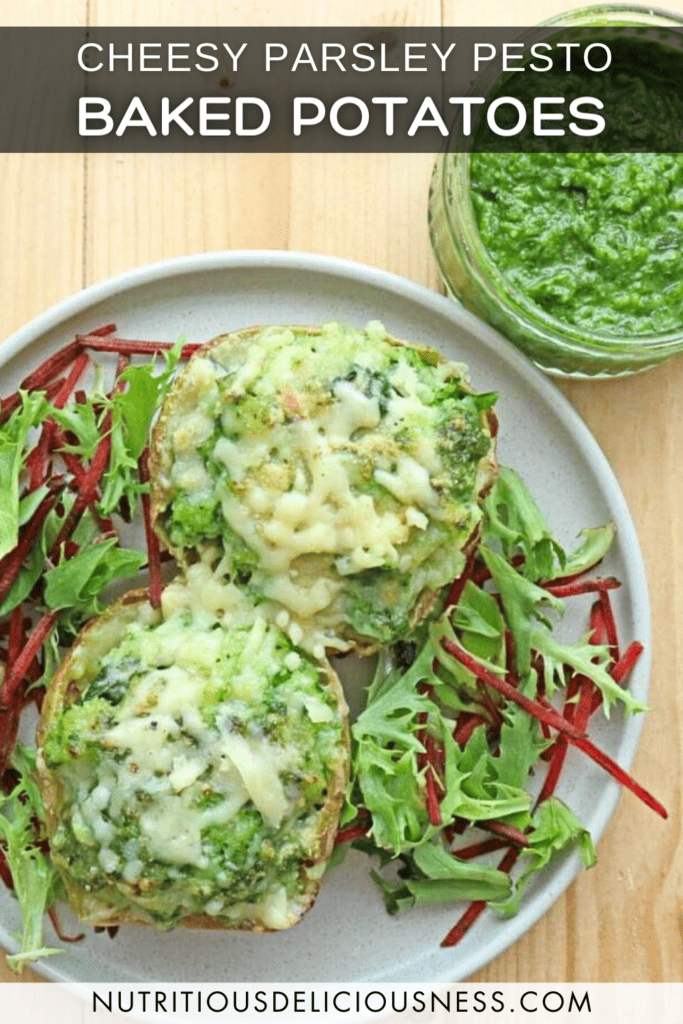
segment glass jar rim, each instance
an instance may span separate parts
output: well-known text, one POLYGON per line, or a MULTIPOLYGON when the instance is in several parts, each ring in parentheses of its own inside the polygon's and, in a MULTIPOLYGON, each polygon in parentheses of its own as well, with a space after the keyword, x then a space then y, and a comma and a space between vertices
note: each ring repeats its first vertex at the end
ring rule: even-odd
POLYGON ((683 25, 683 14, 665 9, 641 4, 619 3, 597 3, 560 12, 540 22, 540 26, 569 25, 581 25, 580 19, 587 17, 594 17, 599 14, 608 14, 624 17, 628 15, 639 17, 649 20, 652 27, 657 27, 660 23, 656 19, 661 18, 664 24, 668 21, 674 24, 683 25))
MULTIPOLYGON (((528 326, 551 337, 554 343, 573 348, 584 346, 612 354, 627 342, 630 350, 662 354, 668 349, 679 352, 683 339, 683 327, 670 331, 626 336, 579 327, 550 315, 513 284, 499 269, 489 255, 479 232, 472 202, 470 186, 470 153, 450 151, 448 139, 441 159, 454 161, 457 202, 448 201, 442 196, 449 230, 452 236, 462 235, 471 271, 475 276, 478 284, 494 301, 505 305, 509 313, 525 319, 528 326), (453 209, 460 213, 460 221, 456 230, 452 216, 453 209)), ((641 24, 652 27, 683 26, 683 15, 660 8, 633 4, 601 3, 561 12, 540 23, 544 27, 581 27, 581 20, 600 16, 623 20, 628 14, 643 17, 641 24)), ((440 187, 445 188, 446 182, 443 174, 440 187)), ((619 27, 616 19, 610 27, 619 27)), ((596 27, 588 21, 585 27, 596 27)))

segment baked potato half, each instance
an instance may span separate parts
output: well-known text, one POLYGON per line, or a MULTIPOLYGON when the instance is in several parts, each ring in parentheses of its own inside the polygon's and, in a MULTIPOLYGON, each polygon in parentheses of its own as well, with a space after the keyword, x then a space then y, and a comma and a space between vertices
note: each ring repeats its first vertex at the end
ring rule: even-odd
POLYGON ((363 330, 332 323, 317 327, 255 327, 219 337, 199 349, 177 378, 165 400, 152 437, 152 513, 156 531, 185 567, 210 546, 218 549, 218 566, 254 601, 265 605, 290 634, 322 658, 325 648, 368 654, 405 636, 432 607, 441 588, 461 572, 468 552, 477 543, 481 518, 480 499, 495 478, 493 396, 473 393, 463 367, 420 345, 403 342, 388 335, 380 323, 372 322, 363 330))
POLYGON ((70 905, 81 921, 98 926, 137 922, 168 929, 176 926, 271 931, 293 926, 314 902, 333 843, 348 775, 349 741, 346 706, 338 678, 328 665, 319 664, 247 603, 232 585, 205 587, 200 563, 165 589, 161 611, 153 610, 142 593, 131 593, 83 628, 48 688, 38 729, 38 781, 45 804, 51 857, 65 883, 70 905))

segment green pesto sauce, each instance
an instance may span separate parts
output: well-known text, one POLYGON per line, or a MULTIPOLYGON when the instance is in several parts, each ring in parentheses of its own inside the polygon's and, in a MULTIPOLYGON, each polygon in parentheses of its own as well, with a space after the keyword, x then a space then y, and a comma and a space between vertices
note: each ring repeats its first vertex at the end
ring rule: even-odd
POLYGON ((683 155, 640 153, 525 153, 511 154, 481 153, 472 155, 471 172, 473 206, 481 238, 491 257, 506 279, 548 315, 583 329, 617 335, 636 336, 677 330, 683 323, 683 155))
MULTIPOLYGON (((477 130, 471 162, 471 192, 478 230, 492 259, 509 283, 548 315, 581 329, 625 337, 675 331, 683 325, 683 102, 679 86, 683 72, 683 58, 678 48, 638 36, 623 36, 623 29, 600 30, 596 37, 609 42, 613 63, 605 73, 589 75, 554 70, 546 74, 522 73, 506 77, 499 91, 516 96, 531 110, 534 95, 564 96, 567 106, 573 97, 591 95, 603 101, 606 129, 598 135, 578 141, 563 122, 565 137, 536 137, 528 130, 514 141, 515 153, 509 152, 510 139, 493 136, 485 126, 477 130), (582 152, 566 153, 564 148, 582 148, 582 152)), ((572 29, 562 36, 573 40, 572 29)))

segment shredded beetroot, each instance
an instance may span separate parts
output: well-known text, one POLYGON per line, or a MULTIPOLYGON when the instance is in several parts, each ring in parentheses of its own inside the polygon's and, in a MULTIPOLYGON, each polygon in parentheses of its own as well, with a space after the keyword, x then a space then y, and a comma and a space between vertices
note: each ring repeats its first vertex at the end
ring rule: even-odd
POLYGON ((478 686, 479 696, 479 701, 481 705, 487 713, 490 721, 493 726, 498 729, 502 726, 504 719, 499 709, 483 685, 478 686))
POLYGON ((441 642, 446 652, 470 671, 483 683, 502 694, 506 698, 518 704, 526 711, 534 717, 561 732, 574 732, 571 726, 563 720, 557 711, 550 705, 546 706, 527 697, 509 682, 495 675, 477 661, 465 650, 447 638, 443 638, 441 642))
POLYGON ((479 900, 471 903, 455 925, 442 941, 440 945, 447 948, 454 946, 459 943, 486 908, 486 901, 479 900))
MULTIPOLYGON (((0 426, 4 424, 17 409, 21 406, 22 402, 21 394, 17 392, 1 400, 0 406, 0 426)), ((61 378, 49 384, 43 389, 48 400, 52 401, 55 396, 63 385, 66 378, 61 378)))
POLYGON ((601 646, 607 644, 608 640, 607 627, 604 614, 602 602, 599 600, 592 605, 590 615, 590 624, 591 634, 589 641, 592 645, 601 646))
POLYGON ((20 394, 17 392, 1 400, 0 405, 0 423, 6 422, 14 411, 15 411, 20 407, 22 399, 20 394))
POLYGON ((610 653, 613 661, 618 662, 620 655, 619 644, 616 624, 608 592, 602 590, 599 595, 599 599, 604 619, 607 636, 607 641, 610 648, 610 653))
POLYGON ((512 844, 516 846, 525 848, 529 846, 529 841, 525 834, 519 829, 512 825, 494 820, 478 822, 480 827, 492 833, 507 844, 512 844))
POLYGON ((539 584, 542 588, 547 588, 548 584, 559 585, 568 584, 580 579, 599 566, 602 560, 600 559, 591 565, 576 573, 568 575, 559 576, 539 584))
POLYGON ((8 889, 13 890, 14 888, 14 884, 10 869, 6 859, 6 857, 1 846, 0 849, 0 880, 6 885, 8 889))
POLYGON ((464 747, 467 743, 475 730, 479 725, 486 724, 486 720, 480 715, 473 713, 461 711, 458 717, 456 726, 453 733, 453 737, 455 741, 459 746, 464 747))
POLYGON ((440 801, 445 793, 442 783, 444 777, 445 767, 445 752, 443 746, 431 734, 427 734, 425 744, 426 762, 434 776, 437 795, 440 801))
MULTIPOLYGON (((54 419, 50 418, 44 422, 38 444, 27 456, 26 465, 29 470, 29 493, 35 490, 48 480, 50 468, 50 456, 54 446, 54 438, 58 428, 54 419)), ((61 385, 52 402, 56 408, 62 409, 71 395, 75 386, 89 362, 88 352, 82 351, 75 359, 69 374, 61 385)))
POLYGON ((57 409, 63 409, 73 392, 75 387, 89 363, 90 359, 87 352, 81 351, 77 356, 74 361, 70 371, 64 382, 55 396, 52 403, 57 409))
MULTIPOLYGON (((579 699, 577 704, 571 704, 565 701, 564 712, 565 717, 575 725, 578 730, 584 731, 592 714, 599 704, 594 706, 595 695, 599 696, 601 702, 602 696, 590 679, 577 675, 579 699)), ((553 795, 556 789, 566 758, 569 744, 566 736, 560 734, 550 751, 551 755, 549 767, 540 793, 536 801, 536 806, 553 795)))
MULTIPOLYGON (((103 436, 97 448, 88 468, 83 474, 80 484, 80 490, 73 505, 60 530, 51 550, 51 556, 54 562, 58 559, 60 546, 71 533, 83 513, 96 501, 99 486, 108 465, 111 451, 111 430, 112 414, 110 409, 105 418, 101 428, 103 436)), ((127 357, 120 357, 119 366, 117 370, 117 379, 127 364, 127 357)), ((123 381, 117 380, 113 393, 121 390, 126 386, 123 381)))
POLYGON ((88 332, 88 334, 80 337, 104 337, 116 332, 116 323, 110 322, 88 332))
POLYGON ((339 845, 348 842, 365 837, 371 828, 372 823, 369 812, 362 808, 358 812, 357 819, 338 831, 335 840, 335 845, 339 845))
POLYGON ((21 533, 17 546, 0 561, 0 601, 4 599, 14 583, 22 567, 41 531, 48 514, 55 504, 55 498, 50 495, 41 502, 30 521, 26 524, 21 533))
POLYGON ((8 665, 11 667, 15 662, 19 655, 25 636, 24 618, 22 606, 18 605, 11 613, 8 639, 7 658, 8 665))
POLYGON ((59 617, 59 612, 51 612, 39 620, 31 635, 13 664, 8 665, 4 681, 0 690, 0 777, 4 776, 17 738, 20 716, 23 709, 22 691, 26 681, 26 674, 30 666, 59 617))
POLYGON ((611 670, 612 677, 616 682, 620 683, 624 681, 635 666, 644 649, 642 644, 637 641, 633 641, 629 646, 624 654, 614 665, 611 670))
POLYGON ((668 813, 661 803, 638 783, 605 753, 598 748, 593 742, 585 736, 570 740, 573 744, 582 750, 622 785, 636 795, 649 807, 664 819, 668 819, 668 813))
POLYGON ((428 816, 431 824, 435 826, 440 826, 442 822, 438 796, 437 795, 435 778, 433 772, 428 769, 426 776, 425 786, 426 806, 428 816))
MULTIPOLYGON (((76 524, 84 512, 96 499, 98 488, 109 462, 111 447, 111 438, 108 431, 99 444, 88 468, 84 473, 81 482, 81 488, 72 507, 61 528, 51 550, 51 557, 54 562, 58 560, 61 545, 72 532, 76 524)), ((111 423, 109 417, 109 422, 105 424, 105 429, 109 431, 111 423)))
MULTIPOLYGON (((172 349, 175 345, 169 342, 134 340, 107 337, 103 338, 91 333, 92 334, 76 336, 79 343, 94 351, 106 352, 130 355, 153 356, 172 349)), ((196 352, 200 345, 193 343, 184 346, 181 351, 181 359, 187 359, 196 352)))
POLYGON ((366 824, 357 823, 356 824, 338 831, 335 838, 335 845, 340 845, 344 843, 353 841, 366 836, 369 828, 366 824))
POLYGON ((475 551, 473 550, 468 557, 466 563, 460 576, 455 579, 451 585, 446 600, 445 607, 446 609, 457 604, 468 581, 472 576, 474 570, 475 558, 475 551))
POLYGON ((504 839, 494 837, 468 846, 453 850, 452 852, 455 857, 460 860, 470 860, 501 849, 506 849, 510 846, 510 842, 504 839))
POLYGON ((548 702, 531 700, 518 691, 514 686, 496 676, 473 658, 463 649, 445 637, 441 642, 447 652, 472 672, 480 680, 519 705, 531 715, 557 731, 566 735, 569 741, 587 754, 593 760, 662 817, 667 818, 668 814, 662 805, 615 762, 561 715, 548 702))
POLYGON ((557 739, 552 748, 545 752, 551 755, 547 758, 549 765, 543 784, 543 785, 536 802, 536 806, 553 795, 556 789, 565 761, 568 749, 568 742, 565 736, 561 735, 557 739))
POLYGON ((20 385, 21 389, 27 391, 33 391, 42 390, 64 371, 75 359, 81 352, 82 346, 79 340, 75 339, 51 355, 25 378, 20 385))
POLYGON ((544 585, 544 589, 553 595, 559 598, 564 598, 592 593, 598 593, 602 594, 609 590, 621 588, 621 583, 613 577, 607 577, 561 583, 549 583, 544 585))
POLYGON ((24 680, 25 675, 31 663, 54 626, 59 616, 59 612, 54 611, 45 614, 38 622, 16 660, 9 666, 0 691, 0 707, 9 708, 15 703, 16 695, 24 680))

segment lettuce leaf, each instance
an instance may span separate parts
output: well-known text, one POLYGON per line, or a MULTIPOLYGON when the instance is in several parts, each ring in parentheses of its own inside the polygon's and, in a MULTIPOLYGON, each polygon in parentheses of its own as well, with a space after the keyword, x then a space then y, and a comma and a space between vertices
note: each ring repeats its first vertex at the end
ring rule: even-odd
POLYGON ((546 691, 550 695, 559 687, 564 687, 565 683, 566 666, 591 679, 603 694, 603 709, 605 716, 609 717, 610 708, 617 701, 622 702, 625 714, 639 713, 648 710, 647 706, 633 697, 629 690, 615 682, 609 673, 610 656, 608 647, 589 644, 587 636, 575 644, 566 644, 559 641, 547 631, 533 630, 531 636, 532 646, 543 656, 546 691))
POLYGON ((588 867, 594 862, 595 852, 589 834, 566 805, 553 796, 533 811, 528 782, 553 739, 546 739, 537 720, 490 689, 488 695, 503 719, 493 744, 486 724, 475 727, 463 749, 453 738, 454 719, 459 711, 480 711, 481 685, 475 676, 441 647, 445 637, 459 644, 498 677, 506 674, 506 633, 512 643, 520 691, 535 697, 540 670, 546 696, 565 689, 572 673, 590 678, 603 694, 605 715, 617 700, 628 714, 646 709, 611 678, 609 647, 590 644, 585 636, 572 643, 558 640, 552 632, 566 605, 539 583, 588 570, 605 556, 614 537, 613 525, 583 530, 577 548, 569 557, 554 537, 524 483, 513 470, 504 470, 485 503, 483 541, 478 552, 490 573, 496 594, 468 580, 454 609, 421 627, 412 641, 414 662, 402 673, 385 651, 369 691, 366 708, 353 727, 352 777, 344 817, 348 821, 362 805, 372 814, 371 832, 352 845, 379 859, 379 869, 372 872, 391 914, 413 906, 463 899, 487 901, 503 915, 516 914, 528 880, 559 854, 576 846, 588 867), (522 875, 516 884, 495 868, 457 860, 441 825, 432 825, 426 807, 426 771, 419 768, 423 735, 432 735, 444 753, 438 773, 441 792, 439 807, 443 826, 458 818, 474 824, 494 820, 527 833, 530 847, 521 851, 522 875))
POLYGON ((134 577, 147 561, 145 552, 120 547, 116 538, 110 539, 83 548, 74 556, 59 563, 45 575, 44 602, 51 610, 76 609, 84 618, 99 613, 104 609, 97 597, 115 579, 134 577))
POLYGON ((453 739, 453 721, 449 712, 455 702, 459 709, 473 709, 465 693, 454 699, 464 686, 475 698, 478 694, 475 678, 455 679, 451 674, 451 661, 441 652, 440 637, 454 634, 446 618, 422 631, 423 645, 414 663, 403 675, 392 666, 388 655, 381 656, 375 678, 369 689, 366 708, 353 726, 353 772, 345 820, 360 803, 372 814, 372 840, 376 846, 398 856, 419 847, 441 830, 430 823, 425 800, 425 771, 418 768, 418 756, 424 749, 417 733, 426 729, 443 745, 445 756, 441 812, 444 823, 458 816, 472 822, 519 815, 526 825, 531 799, 526 789, 529 771, 549 742, 542 738, 537 722, 515 707, 505 710, 505 721, 495 753, 490 749, 484 727, 476 728, 463 750, 453 739), (433 662, 438 651, 441 665, 438 675, 434 672, 433 662))
POLYGON ((501 598, 506 619, 515 643, 516 665, 517 671, 523 680, 528 677, 531 669, 531 658, 533 625, 535 620, 540 621, 550 630, 553 624, 545 611, 550 608, 561 615, 564 610, 563 602, 535 584, 519 572, 502 557, 490 548, 482 546, 480 553, 492 577, 501 598))
POLYGON ((112 415, 110 464, 104 479, 104 485, 98 508, 103 515, 107 515, 118 508, 123 497, 127 499, 131 514, 135 511, 140 496, 144 489, 139 480, 139 459, 148 441, 152 422, 167 390, 181 355, 184 339, 179 339, 172 349, 163 353, 164 365, 160 371, 155 361, 140 365, 130 366, 121 374, 121 380, 126 382, 126 389, 113 395, 110 406, 112 415))
POLYGON ((522 850, 520 854, 520 861, 526 862, 525 868, 515 884, 513 891, 507 899, 489 904, 503 918, 512 917, 518 912, 524 889, 531 877, 545 867, 554 856, 572 847, 577 847, 585 867, 592 867, 596 862, 596 853, 590 834, 565 804, 555 796, 540 804, 533 817, 533 831, 528 835, 529 847, 522 850))
POLYGON ((563 575, 570 576, 583 572, 597 565, 606 555, 614 540, 616 531, 613 523, 601 527, 587 528, 579 532, 579 537, 584 538, 573 553, 569 555, 563 570, 563 575))
POLYGON ((25 518, 27 510, 26 504, 20 511, 19 488, 19 480, 24 464, 25 450, 30 432, 42 421, 47 405, 43 391, 30 394, 21 392, 22 404, 0 428, 0 559, 9 553, 17 544, 20 520, 25 518))
POLYGON ((504 902, 511 897, 512 884, 508 875, 495 868, 458 860, 437 840, 416 848, 410 856, 404 859, 404 873, 410 872, 411 876, 404 881, 395 882, 374 871, 373 877, 382 890, 388 911, 394 913, 417 906, 440 902, 449 902, 461 900, 482 900, 504 902))
POLYGON ((500 472, 484 502, 485 513, 484 540, 497 539, 501 544, 505 557, 509 560, 520 554, 524 556, 521 571, 526 578, 532 581, 551 579, 566 567, 566 555, 563 548, 551 533, 544 517, 522 479, 516 471, 508 467, 500 467, 500 472))
POLYGON ((7 957, 8 966, 18 974, 29 961, 63 952, 60 948, 47 948, 43 942, 43 918, 45 913, 63 893, 61 879, 37 845, 43 834, 36 834, 34 822, 44 822, 44 809, 38 788, 30 776, 35 769, 35 752, 18 742, 12 757, 12 764, 20 773, 20 780, 9 795, 0 797, 0 839, 11 875, 23 922, 19 952, 7 957))

